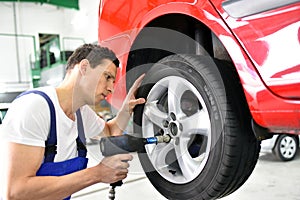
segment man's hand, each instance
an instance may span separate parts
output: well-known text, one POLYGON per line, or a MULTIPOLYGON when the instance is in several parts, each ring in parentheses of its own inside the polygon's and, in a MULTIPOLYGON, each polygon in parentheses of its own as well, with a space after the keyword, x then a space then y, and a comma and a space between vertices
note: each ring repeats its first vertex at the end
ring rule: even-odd
POLYGON ((129 163, 126 161, 130 161, 133 159, 132 155, 128 154, 118 154, 120 155, 109 156, 111 157, 106 157, 96 166, 95 166, 98 170, 99 178, 99 182, 108 183, 113 183, 122 180, 126 178, 128 173, 129 163))
POLYGON ((121 112, 125 112, 131 115, 136 105, 145 103, 147 101, 143 98, 140 98, 136 99, 135 95, 145 75, 146 74, 143 74, 136 80, 130 89, 125 99, 122 107, 120 111, 121 112))
POLYGON ((122 135, 128 124, 128 122, 134 109, 136 105, 145 103, 147 101, 143 98, 140 98, 136 99, 135 95, 145 75, 143 74, 135 81, 133 85, 130 89, 128 93, 120 110, 115 118, 106 123, 106 125, 104 129, 104 135, 109 136, 115 136, 122 135))

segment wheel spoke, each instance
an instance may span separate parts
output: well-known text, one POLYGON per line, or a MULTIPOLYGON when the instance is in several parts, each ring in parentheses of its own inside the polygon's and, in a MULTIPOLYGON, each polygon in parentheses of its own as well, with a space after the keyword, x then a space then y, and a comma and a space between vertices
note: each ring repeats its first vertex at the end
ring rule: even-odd
POLYGON ((189 134, 199 134, 205 136, 207 136, 210 129, 210 120, 208 114, 208 113, 203 110, 201 110, 191 116, 181 119, 180 122, 182 124, 183 132, 182 134, 184 135, 189 134))
POLYGON ((189 139, 185 137, 186 138, 180 138, 180 144, 175 146, 176 158, 177 156, 178 163, 183 176, 186 180, 190 180, 194 178, 194 173, 199 165, 199 164, 197 161, 193 160, 189 153, 187 148, 188 142, 189 139))
POLYGON ((185 85, 178 81, 174 80, 170 80, 169 82, 168 89, 168 105, 169 113, 173 112, 174 113, 178 115, 178 114, 182 113, 180 100, 182 95, 187 89, 187 88, 185 85))
POLYGON ((174 147, 172 143, 167 143, 169 144, 160 144, 156 145, 152 152, 149 154, 150 158, 151 159, 153 163, 156 168, 156 169, 161 170, 164 168, 166 168, 168 164, 166 163, 166 159, 168 155, 169 152, 174 149, 174 147))
POLYGON ((144 113, 151 122, 155 124, 161 128, 163 128, 163 122, 167 117, 167 113, 160 111, 157 106, 157 101, 153 101, 151 102, 147 102, 145 106, 144 113))

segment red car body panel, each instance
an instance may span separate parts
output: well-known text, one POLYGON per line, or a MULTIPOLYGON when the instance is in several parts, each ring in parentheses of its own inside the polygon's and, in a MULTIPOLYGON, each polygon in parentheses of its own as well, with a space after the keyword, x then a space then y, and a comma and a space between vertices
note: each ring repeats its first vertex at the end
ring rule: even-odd
POLYGON ((118 98, 112 98, 112 102, 115 106, 119 106, 126 93, 126 85, 125 81, 126 69, 126 65, 131 46, 139 33, 149 22, 161 16, 172 13, 184 14, 198 20, 205 25, 217 36, 228 52, 235 66, 241 81, 251 114, 256 123, 267 128, 272 132, 280 132, 300 134, 300 2, 290 5, 241 18, 235 18, 230 16, 222 7, 223 0, 208 1, 186 0, 142 0, 138 1, 130 0, 125 0, 111 1, 105 0, 100 3, 99 16, 99 43, 110 48, 115 51, 121 62, 118 75, 118 80, 115 93, 118 98))
POLYGON ((282 8, 240 19, 236 19, 232 18, 219 7, 219 11, 233 32, 237 37, 254 64, 260 75, 263 79, 265 83, 271 91, 280 96, 286 98, 296 98, 300 99, 300 16, 300 4, 296 5, 292 5, 282 8))

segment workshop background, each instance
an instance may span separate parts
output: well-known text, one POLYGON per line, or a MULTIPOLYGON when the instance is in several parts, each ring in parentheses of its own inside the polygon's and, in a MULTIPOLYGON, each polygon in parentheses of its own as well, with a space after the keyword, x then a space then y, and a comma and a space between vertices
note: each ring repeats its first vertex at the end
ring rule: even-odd
MULTIPOLYGON (((62 0, 38 1, 0 1, 0 112, 0 120, 3 119, 11 101, 20 93, 28 89, 41 86, 51 85, 55 86, 63 79, 65 72, 65 66, 68 56, 80 45, 84 43, 97 43, 98 31, 98 18, 99 0, 78 0, 66 1, 62 0)), ((264 141, 262 145, 263 146, 257 166, 247 182, 238 190, 234 193, 222 199, 231 200, 248 200, 252 199, 277 200, 281 199, 300 200, 300 175, 299 171, 300 165, 300 157, 299 152, 292 161, 284 162, 276 158, 272 153, 272 148, 276 145, 274 138, 268 141, 264 141)), ((124 182, 123 186, 117 189, 116 199, 125 200, 131 199, 158 200, 166 199, 158 193, 147 179, 141 167, 137 156, 134 154, 135 159, 131 163, 129 175, 124 182)), ((97 184, 81 191, 73 195, 73 199, 81 200, 98 199, 108 199, 108 184, 97 184)), ((88 143, 90 166, 97 164, 102 158, 98 144, 90 140, 88 143)), ((93 108, 99 115, 106 119, 110 118, 112 114, 110 106, 106 101, 101 104, 93 108)), ((128 129, 132 128, 130 123, 128 129)))
POLYGON ((84 43, 92 43, 97 42, 99 0, 88 0, 56 1, 52 0, 47 3, 41 3, 45 0, 26 2, 29 0, 21 1, 1 1, 0 2, 0 57, 2 64, 0 67, 0 99, 1 103, 9 101, 14 98, 17 93, 33 87, 49 85, 56 85, 64 78, 64 66, 68 57, 78 46, 84 43))

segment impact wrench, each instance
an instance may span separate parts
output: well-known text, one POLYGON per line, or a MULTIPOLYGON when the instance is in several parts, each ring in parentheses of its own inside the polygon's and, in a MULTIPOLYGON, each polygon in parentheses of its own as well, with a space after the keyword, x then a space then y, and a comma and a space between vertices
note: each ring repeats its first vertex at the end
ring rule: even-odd
MULTIPOLYGON (((145 138, 140 138, 136 137, 126 134, 127 135, 117 136, 105 137, 101 138, 100 143, 100 149, 102 153, 102 155, 106 157, 108 156, 112 156, 118 154, 125 154, 131 152, 138 152, 144 149, 144 145, 151 144, 166 143, 170 142, 171 138, 170 135, 157 136, 153 137, 145 138)), ((112 183, 110 184, 109 197, 110 200, 114 200, 115 198, 115 187, 120 186, 124 183, 121 181, 117 181, 119 182, 112 183)), ((123 161, 126 162, 128 161, 123 161)))

